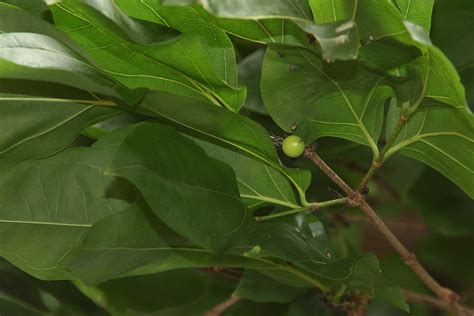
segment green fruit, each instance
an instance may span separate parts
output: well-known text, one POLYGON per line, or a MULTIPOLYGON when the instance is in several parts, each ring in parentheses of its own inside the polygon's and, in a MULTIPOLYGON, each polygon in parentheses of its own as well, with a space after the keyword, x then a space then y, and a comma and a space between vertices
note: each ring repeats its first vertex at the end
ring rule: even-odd
POLYGON ((285 155, 289 157, 294 158, 301 156, 303 153, 305 148, 305 144, 303 140, 298 136, 294 135, 291 135, 284 139, 283 143, 282 144, 282 149, 285 155))

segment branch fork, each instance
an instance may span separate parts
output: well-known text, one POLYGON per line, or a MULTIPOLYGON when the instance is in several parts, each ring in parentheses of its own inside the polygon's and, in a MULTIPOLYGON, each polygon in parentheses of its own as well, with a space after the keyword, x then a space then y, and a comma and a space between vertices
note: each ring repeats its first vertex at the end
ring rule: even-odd
POLYGON ((372 224, 376 227, 399 254, 403 260, 413 271, 427 287, 431 289, 439 299, 446 303, 455 315, 460 316, 464 314, 458 302, 459 296, 451 290, 440 285, 426 270, 417 259, 415 254, 407 249, 393 233, 379 216, 366 201, 365 195, 361 193, 361 189, 366 187, 376 169, 380 167, 381 163, 376 159, 367 174, 362 181, 357 190, 353 189, 320 158, 315 151, 316 146, 312 145, 307 147, 304 153, 304 157, 309 159, 317 166, 336 184, 347 194, 347 198, 346 203, 353 207, 359 208, 367 217, 372 224))

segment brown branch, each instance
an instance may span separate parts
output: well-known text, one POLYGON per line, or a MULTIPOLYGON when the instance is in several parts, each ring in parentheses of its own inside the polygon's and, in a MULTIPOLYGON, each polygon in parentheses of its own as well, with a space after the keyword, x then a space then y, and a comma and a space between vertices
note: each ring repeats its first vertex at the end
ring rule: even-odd
MULTIPOLYGON (((439 309, 446 310, 451 310, 450 304, 435 297, 430 296, 409 291, 410 290, 404 290, 403 293, 404 298, 408 301, 424 303, 429 304, 439 309)), ((466 306, 460 305, 459 308, 464 314, 469 316, 474 315, 474 309, 470 308, 466 306)))
POLYGON ((205 316, 219 316, 223 313, 228 309, 240 301, 240 298, 236 297, 232 297, 227 300, 216 305, 210 310, 205 313, 205 316))
MULTIPOLYGON (((409 121, 410 115, 407 110, 401 112, 398 122, 394 130, 388 139, 377 157, 375 157, 369 169, 363 178, 357 190, 361 192, 365 189, 377 170, 382 164, 386 157, 385 157, 388 152, 392 146, 403 129, 409 121)), ((423 93, 414 105, 414 109, 416 109, 423 99, 423 93)), ((425 85, 424 89, 427 87, 425 85)))
POLYGON ((355 305, 353 309, 348 311, 347 314, 349 316, 362 316, 366 314, 366 312, 368 305, 370 301, 368 296, 361 293, 357 293, 354 297, 354 303, 355 305))
POLYGON ((384 236, 392 246, 399 254, 404 261, 417 275, 424 284, 429 288, 443 301, 450 305, 453 312, 457 315, 464 315, 460 311, 458 302, 459 296, 451 290, 440 285, 425 269, 416 258, 416 255, 408 250, 391 231, 384 222, 366 201, 365 196, 358 191, 353 189, 343 180, 315 153, 313 148, 309 147, 305 150, 305 157, 309 159, 316 165, 335 183, 349 196, 348 204, 352 206, 361 209, 371 222, 384 236))

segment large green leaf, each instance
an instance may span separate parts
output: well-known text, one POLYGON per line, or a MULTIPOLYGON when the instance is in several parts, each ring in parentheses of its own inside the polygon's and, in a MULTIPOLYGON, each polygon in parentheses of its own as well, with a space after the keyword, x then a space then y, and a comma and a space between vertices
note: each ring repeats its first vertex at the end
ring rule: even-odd
POLYGON ((263 97, 267 111, 281 128, 288 132, 293 132, 296 125, 296 133, 304 138, 308 143, 324 136, 339 137, 372 147, 374 155, 378 155, 377 141, 380 134, 383 122, 383 113, 384 101, 393 94, 381 76, 370 72, 355 62, 338 62, 334 64, 327 64, 317 55, 305 49, 286 47, 269 47, 267 51, 264 62, 261 86, 263 97))
POLYGON ((119 113, 115 108, 95 107, 93 105, 115 106, 113 102, 100 99, 91 92, 117 96, 116 92, 112 89, 116 84, 84 58, 78 48, 59 31, 46 22, 31 14, 18 8, 0 3, 0 35, 1 39, 0 66, 0 124, 4 128, 0 142, 0 169, 6 169, 25 160, 44 157, 55 153, 69 145, 84 128, 119 113))
POLYGON ((310 175, 308 171, 299 169, 285 169, 280 163, 274 146, 266 130, 257 123, 243 116, 198 102, 191 99, 178 97, 170 94, 154 92, 148 94, 143 100, 140 106, 150 114, 163 118, 183 128, 197 136, 206 138, 217 144, 242 153, 277 170, 288 178, 296 188, 300 196, 301 203, 306 204, 305 192, 310 183, 310 175))
POLYGON ((416 43, 423 51, 424 55, 412 63, 422 64, 423 70, 422 79, 419 85, 423 85, 423 95, 420 97, 428 98, 451 105, 462 110, 468 111, 464 88, 457 72, 453 65, 446 56, 442 53, 440 49, 432 45, 425 30, 419 26, 408 21, 405 21, 405 26, 416 43))
POLYGON ((191 244, 165 226, 144 207, 133 206, 126 210, 107 217, 99 221, 89 230, 79 246, 74 250, 69 263, 69 268, 83 281, 90 285, 119 277, 150 274, 176 269, 196 267, 233 267, 257 270, 274 280, 281 282, 280 289, 286 286, 307 287, 319 286, 320 275, 337 289, 343 284, 354 289, 366 291, 371 295, 382 296, 383 291, 391 289, 395 290, 393 284, 384 280, 380 273, 380 269, 374 270, 362 268, 368 263, 378 265, 375 256, 365 255, 359 258, 326 264, 315 265, 313 261, 328 255, 319 251, 327 251, 327 242, 322 236, 323 232, 320 223, 313 224, 301 223, 296 226, 285 224, 260 225, 250 244, 258 245, 259 252, 254 250, 244 256, 239 252, 217 256, 211 251, 196 247, 191 244), (380 280, 384 286, 377 282, 374 287, 357 283, 366 277, 370 280, 375 279, 380 280), (359 273, 360 268, 365 274, 359 273), (308 256, 314 258, 308 261, 308 256), (276 239, 278 243, 272 243, 276 239))
POLYGON ((211 251, 197 247, 173 232, 161 222, 145 207, 133 206, 121 212, 104 218, 96 223, 87 233, 79 246, 74 250, 69 263, 69 268, 86 284, 92 285, 116 278, 127 276, 151 274, 175 269, 190 268, 223 267, 229 267, 255 269, 266 271, 270 274, 278 273, 284 273, 287 278, 299 278, 302 274, 296 273, 288 267, 275 262, 257 260, 243 256, 241 251, 222 255, 217 255, 211 251))
POLYGON ((411 49, 408 45, 413 45, 402 22, 402 17, 400 13, 392 3, 388 0, 375 1, 367 0, 309 0, 316 23, 333 23, 337 21, 347 20, 351 20, 356 23, 360 38, 363 44, 360 50, 359 59, 365 63, 384 70, 389 70, 401 66, 417 56, 419 52, 415 47, 411 49))
POLYGON ((350 282, 348 288, 351 290, 357 290, 362 291, 368 294, 370 298, 381 299, 409 313, 409 307, 404 299, 401 289, 391 281, 384 277, 378 261, 375 255, 371 254, 367 254, 358 258, 357 264, 354 265, 350 282))
POLYGON ((241 153, 214 144, 200 139, 192 138, 199 146, 203 148, 208 155, 224 162, 231 166, 236 174, 240 195, 244 199, 249 201, 246 204, 250 207, 264 203, 276 204, 295 209, 301 207, 296 200, 294 194, 291 183, 287 177, 277 170, 258 160, 253 159, 241 153))
POLYGON ((117 109, 106 107, 97 107, 92 104, 104 102, 95 99, 88 93, 65 86, 24 80, 8 80, 0 79, 0 124, 3 128, 0 140, 0 170, 6 169, 25 160, 45 157, 54 154, 68 146, 83 129, 100 121, 120 113, 117 109))
MULTIPOLYGON (((274 17, 293 18, 311 20, 312 18, 310 8, 305 0, 294 0, 290 1, 280 0, 262 0, 257 2, 250 0, 239 0, 235 1, 231 0, 209 0, 202 4, 205 9, 219 16, 230 18, 235 17, 240 17, 257 16, 261 18, 270 18, 274 17)), ((162 0, 163 4, 168 5, 183 5, 182 0, 162 0)), ((194 0, 190 0, 183 4, 187 5, 200 3, 200 1, 194 0)))
POLYGON ((231 247, 248 244, 248 239, 255 227, 254 219, 240 200, 235 174, 229 166, 206 155, 203 150, 191 141, 178 133, 174 129, 157 124, 145 124, 137 127, 124 140, 105 174, 124 177, 133 183, 142 193, 147 202, 164 223, 180 234, 188 238, 200 246, 221 253, 231 247), (199 161, 199 169, 194 165, 199 161))
POLYGON ((241 256, 231 255, 218 256, 211 251, 193 245, 172 231, 157 219, 150 215, 146 208, 132 207, 124 211, 105 218, 97 223, 86 235, 80 246, 75 249, 68 266, 81 280, 90 285, 125 276, 151 274, 175 269, 190 268, 222 267, 263 268, 269 267, 268 264, 257 262, 241 256))
POLYGON ((91 54, 104 71, 130 88, 137 88, 141 87, 157 89, 185 95, 209 101, 236 111, 242 106, 245 96, 245 90, 233 87, 215 73, 212 60, 202 43, 201 37, 191 35, 183 36, 175 40, 159 44, 141 45, 133 43, 128 39, 116 33, 117 23, 108 17, 115 12, 121 12, 111 1, 107 0, 106 10, 96 2, 68 1, 55 4, 51 8, 58 26, 91 54))
MULTIPOLYGON (((202 4, 205 9, 219 18, 213 19, 215 23, 231 34, 254 41, 266 43, 277 43, 308 47, 314 46, 313 40, 316 39, 322 51, 322 55, 329 60, 339 60, 356 59, 360 45, 356 25, 351 21, 340 21, 331 24, 321 25, 312 23, 313 19, 310 8, 305 1, 274 1, 268 0, 255 2, 246 0, 234 1, 211 1, 202 4)), ((174 0, 165 0, 164 4, 172 5, 181 2, 174 0)))
POLYGON ((48 9, 47 5, 41 0, 2 0, 1 2, 9 4, 23 9, 24 10, 36 15, 41 15, 45 13, 48 9))
POLYGON ((21 33, 34 33, 46 35, 67 46, 77 52, 81 52, 81 49, 70 40, 67 36, 52 25, 41 19, 35 15, 22 9, 20 9, 39 2, 44 6, 45 4, 40 0, 36 1, 22 0, 13 0, 8 2, 10 2, 20 6, 21 8, 6 4, 2 1, 0 4, 0 30, 3 33, 10 33, 14 32, 21 33))
MULTIPOLYGON (((386 158, 398 151, 403 154, 417 159, 434 168, 440 172, 463 189, 470 197, 474 199, 474 118, 462 110, 442 105, 431 104, 422 107, 413 115, 387 153, 386 158)), ((388 115, 387 134, 391 134, 395 128, 400 116, 400 108, 392 105, 388 115)))
POLYGON ((110 158, 110 149, 81 148, 68 150, 60 154, 46 159, 23 163, 13 168, 2 177, 0 184, 0 233, 1 237, 0 254, 8 260, 25 271, 39 278, 46 279, 58 279, 69 278, 70 274, 65 269, 66 261, 74 243, 78 242, 84 234, 98 219, 119 210, 128 204, 113 186, 118 185, 123 190, 128 187, 111 177, 104 177, 102 173, 110 158))
POLYGON ((32 79, 64 84, 101 94, 112 95, 116 94, 112 89, 115 85, 113 81, 89 64, 80 56, 54 39, 42 34, 26 33, 6 33, 0 35, 0 75, 2 78, 19 79, 32 79))
POLYGON ((138 18, 174 28, 185 34, 188 34, 199 38, 202 45, 207 54, 212 58, 211 66, 216 74, 231 86, 237 87, 238 85, 235 52, 232 43, 223 30, 210 23, 199 7, 171 7, 160 5, 160 1, 156 0, 150 0, 138 2, 134 1, 116 0, 117 5, 129 15, 138 18))
POLYGON ((385 278, 381 270, 376 256, 372 254, 362 254, 354 258, 348 258, 341 260, 335 260, 325 235, 324 228, 320 222, 298 216, 293 221, 265 223, 256 231, 253 243, 259 246, 247 254, 254 258, 278 258, 291 263, 291 267, 297 267, 306 274, 297 279, 288 279, 286 275, 270 274, 265 270, 259 270, 271 278, 289 286, 300 287, 318 287, 324 290, 330 289, 336 291, 342 288, 348 291, 362 291, 372 298, 377 297, 405 310, 407 306, 404 302, 401 289, 392 282, 385 278))
POLYGON ((404 19, 409 20, 421 26, 429 33, 431 26, 431 18, 433 7, 435 0, 429 0, 421 2, 407 0, 393 0, 399 9, 404 19))

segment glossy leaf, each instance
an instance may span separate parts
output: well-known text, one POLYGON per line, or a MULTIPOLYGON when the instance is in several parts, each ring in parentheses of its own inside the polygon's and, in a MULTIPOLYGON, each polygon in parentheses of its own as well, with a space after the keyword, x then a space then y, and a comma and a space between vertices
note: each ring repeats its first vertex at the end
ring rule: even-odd
MULTIPOLYGON (((402 66, 420 55, 418 48, 409 46, 416 46, 410 38, 405 27, 402 22, 403 16, 396 6, 388 0, 378 1, 362 0, 358 1, 352 0, 310 0, 310 3, 316 23, 334 23, 334 22, 348 19, 354 21, 357 25, 359 35, 363 44, 360 50, 359 59, 364 63, 376 68, 387 71, 402 66)), ((424 18, 429 20, 429 16, 425 17, 417 16, 416 19, 424 18)))
MULTIPOLYGON (((437 170, 459 186, 473 199, 474 195, 474 121, 472 116, 454 108, 440 105, 427 105, 416 112, 402 131, 392 147, 387 153, 386 158, 397 152, 419 160, 437 170)), ((392 106, 388 115, 387 134, 392 133, 399 118, 399 108, 392 106)))
MULTIPOLYGON (((250 0, 241 0, 237 1, 227 0, 211 0, 203 4, 205 9, 219 16, 230 18, 233 17, 240 17, 259 16, 260 18, 285 17, 310 20, 311 18, 311 13, 306 1, 300 0, 295 0, 290 2, 282 0, 272 1, 274 0, 264 0, 257 2, 250 0)), ((164 0, 162 4, 169 5, 182 5, 182 1, 178 0, 164 0)), ((191 0, 184 4, 188 5, 198 3, 196 0, 191 0)))
POLYGON ((107 95, 114 95, 113 89, 114 83, 103 74, 92 66, 88 64, 79 56, 60 43, 53 39, 41 34, 25 33, 6 33, 0 35, 0 74, 3 78, 18 79, 29 79, 46 81, 65 84, 85 90, 107 95))
POLYGON ((409 0, 394 0, 395 3, 402 15, 403 19, 412 21, 418 25, 422 26, 427 32, 430 32, 431 24, 431 18, 433 7, 435 0, 430 0, 422 2, 418 2, 409 0))
POLYGON ((161 220, 178 233, 188 238, 200 246, 220 253, 232 247, 247 244, 247 240, 254 229, 255 222, 240 200, 235 176, 231 168, 225 164, 206 155, 203 150, 188 139, 182 136, 173 129, 156 124, 147 124, 139 126, 129 135, 124 140, 105 174, 126 178, 134 184, 142 193, 146 201, 161 220), (199 161, 199 168, 195 168, 195 161, 199 161), (179 160, 174 159, 175 155, 180 156, 179 160))
POLYGON ((326 238, 324 228, 320 222, 303 221, 301 216, 294 219, 294 223, 288 222, 263 223, 254 236, 254 243, 258 245, 257 251, 250 252, 247 256, 259 258, 274 257, 282 259, 286 262, 292 262, 294 266, 301 268, 304 273, 300 281, 287 279, 278 275, 270 275, 265 270, 261 272, 286 285, 297 287, 321 287, 321 282, 336 290, 342 288, 362 291, 372 297, 380 298, 402 309, 407 310, 400 288, 383 276, 377 258, 372 254, 363 254, 353 258, 348 258, 341 260, 334 260, 333 254, 329 249, 329 244, 326 238))
POLYGON ((121 112, 109 107, 97 107, 91 104, 101 102, 85 92, 60 85, 36 82, 25 80, 6 80, 0 79, 0 125, 4 128, 0 140, 0 171, 26 160, 41 158, 54 154, 68 146, 83 129, 98 122, 121 112))
POLYGON ((79 53, 82 52, 81 48, 76 45, 63 33, 54 26, 41 19, 30 12, 23 10, 30 6, 30 5, 35 6, 40 2, 42 6, 45 6, 44 2, 40 0, 36 1, 36 0, 31 1, 27 0, 12 0, 18 7, 6 4, 4 1, 0 1, 0 30, 3 33, 31 33, 42 34, 48 36, 79 53))
POLYGON ((274 204, 296 209, 301 207, 296 200, 294 194, 290 181, 282 173, 262 162, 251 158, 243 154, 196 138, 191 139, 202 147, 209 156, 222 161, 231 166, 235 173, 239 188, 240 196, 248 201, 246 204, 250 207, 264 203, 274 204))
POLYGON ((205 51, 212 60, 211 66, 218 77, 222 79, 231 86, 238 87, 235 51, 231 41, 223 31, 208 21, 202 10, 197 7, 169 7, 161 5, 159 0, 152 0, 137 2, 121 0, 115 1, 120 8, 130 16, 174 28, 185 34, 191 35, 198 38, 205 51))
POLYGON ((465 94, 465 90, 461 83, 460 77, 452 64, 442 52, 440 49, 432 45, 427 33, 419 26, 406 20, 405 24, 412 38, 418 42, 422 47, 424 51, 424 56, 414 62, 425 63, 422 83, 423 87, 424 97, 433 99, 453 106, 460 109, 467 111, 467 104, 465 94))
MULTIPOLYGON (((238 110, 242 106, 245 95, 245 89, 231 87, 215 73, 207 52, 199 38, 190 35, 181 37, 173 41, 152 45, 140 45, 132 43, 126 38, 117 34, 113 31, 118 27, 114 20, 110 19, 106 16, 120 11, 111 1, 107 0, 109 10, 103 11, 103 6, 94 3, 60 2, 51 7, 57 24, 95 58, 104 71, 130 88, 152 88, 177 93, 212 102, 218 105, 225 106, 234 111, 238 110), (193 54, 186 53, 193 50, 193 54)), ((157 28, 163 28, 157 24, 157 28)))
MULTIPOLYGON (((233 34, 257 42, 286 44, 307 47, 313 46, 313 36, 321 48, 323 57, 329 60, 339 60, 356 59, 360 45, 356 25, 351 21, 345 21, 324 25, 314 24, 310 8, 305 1, 264 1, 254 2, 246 0, 240 1, 222 1, 208 1, 202 5, 206 10, 220 18, 215 20, 216 24, 233 34), (305 34, 302 30, 310 34, 310 38, 305 34), (300 29, 294 27, 295 23, 300 29)), ((167 0, 164 4, 177 4, 172 0, 167 0)))
POLYGON ((185 129, 189 132, 208 139, 220 145, 242 153, 252 158, 260 161, 277 170, 287 177, 295 187, 300 195, 300 200, 305 201, 305 193, 310 181, 310 174, 305 170, 293 169, 287 169, 281 166, 274 146, 270 139, 267 131, 257 123, 247 118, 216 107, 201 103, 191 99, 180 98, 171 94, 159 93, 150 93, 143 99, 141 106, 154 116, 161 117, 185 129), (167 106, 174 103, 173 107, 167 106))
POLYGON ((0 1, 11 5, 17 7, 21 8, 24 10, 36 15, 41 15, 45 13, 48 9, 47 5, 41 0, 4 0, 0 1))
POLYGON ((370 295, 371 298, 381 299, 409 313, 409 308, 403 297, 401 289, 383 276, 380 266, 377 259, 374 255, 366 254, 365 256, 361 256, 357 262, 353 270, 349 288, 360 290, 370 295))
POLYGON ((127 276, 151 274, 176 269, 188 268, 225 267, 256 269, 273 274, 279 271, 287 277, 291 277, 282 265, 268 261, 262 261, 243 256, 241 251, 222 255, 217 255, 211 251, 195 246, 172 231, 150 213, 147 208, 134 206, 128 209, 98 221, 88 232, 79 246, 74 252, 69 262, 69 269, 88 285, 92 285, 116 278, 127 276), (122 258, 129 258, 127 261, 122 258))
POLYGON ((113 193, 114 177, 104 177, 102 173, 110 158, 108 151, 96 149, 72 149, 50 158, 20 164, 1 177, 0 189, 0 233, 2 240, 0 251, 1 255, 28 273, 43 279, 62 279, 71 277, 64 267, 73 244, 78 242, 95 221, 119 210, 129 204, 118 195, 115 199, 108 195, 113 193))
POLYGON ((321 137, 327 136, 344 138, 371 147, 375 155, 378 155, 377 141, 381 131, 383 120, 383 109, 384 101, 394 93, 384 82, 384 78, 368 71, 355 62, 328 64, 321 60, 319 56, 304 49, 283 47, 275 47, 267 50, 264 62, 261 86, 263 98, 268 112, 281 128, 288 132, 292 131, 292 127, 297 126, 295 133, 302 137, 309 143, 321 137), (278 53, 283 53, 283 57, 278 53))

